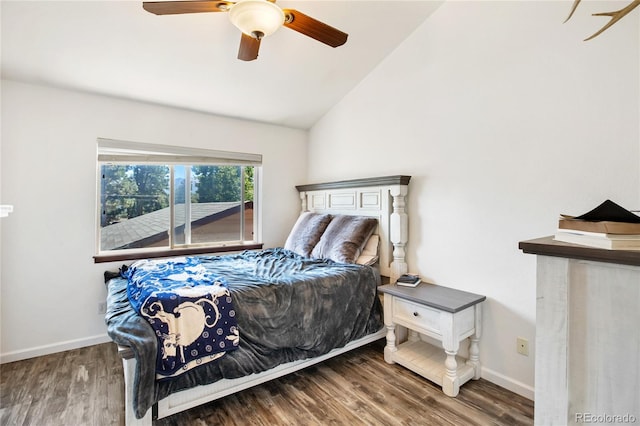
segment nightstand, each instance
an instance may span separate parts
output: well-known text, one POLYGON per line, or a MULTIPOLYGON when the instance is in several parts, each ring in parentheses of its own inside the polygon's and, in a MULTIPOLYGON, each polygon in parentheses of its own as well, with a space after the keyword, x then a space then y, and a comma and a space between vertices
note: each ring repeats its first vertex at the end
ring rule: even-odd
POLYGON ((390 284, 378 287, 379 291, 384 294, 384 321, 387 331, 384 358, 388 364, 397 363, 407 368, 441 386, 445 394, 453 397, 457 396, 460 386, 469 380, 480 378, 479 342, 481 333, 481 302, 485 300, 484 296, 422 282, 415 288, 406 287, 390 284), (405 327, 409 330, 408 340, 396 346, 396 329, 397 325, 405 327), (470 337, 469 359, 465 359, 457 355, 460 342, 470 337), (442 349, 421 340, 420 333, 442 342, 442 349))

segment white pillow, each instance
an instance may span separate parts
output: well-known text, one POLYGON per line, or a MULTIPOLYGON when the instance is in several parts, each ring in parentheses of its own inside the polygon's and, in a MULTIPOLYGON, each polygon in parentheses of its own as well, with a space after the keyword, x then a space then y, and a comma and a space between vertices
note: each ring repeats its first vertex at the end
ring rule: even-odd
POLYGON ((373 234, 368 240, 364 247, 362 252, 356 261, 357 264, 364 265, 373 265, 378 261, 379 257, 378 250, 379 252, 379 237, 377 234, 373 234))

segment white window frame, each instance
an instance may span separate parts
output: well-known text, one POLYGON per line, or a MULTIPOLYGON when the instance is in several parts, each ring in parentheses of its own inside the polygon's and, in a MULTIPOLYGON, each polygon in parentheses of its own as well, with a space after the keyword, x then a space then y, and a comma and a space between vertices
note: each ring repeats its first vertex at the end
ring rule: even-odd
MULTIPOLYGON (((96 251, 95 262, 102 262, 164 256, 232 251, 248 248, 262 248, 261 207, 261 177, 262 155, 256 154, 143 143, 101 138, 97 138, 96 183, 96 251), (174 182, 174 168, 170 166, 170 227, 168 247, 108 250, 101 250, 101 167, 108 164, 139 165, 164 165, 168 166, 183 165, 217 165, 254 166, 253 230, 254 240, 251 244, 243 241, 233 242, 219 242, 208 244, 185 244, 175 245, 174 204, 175 199, 174 182)), ((241 228, 244 236, 244 217, 241 217, 241 228)))

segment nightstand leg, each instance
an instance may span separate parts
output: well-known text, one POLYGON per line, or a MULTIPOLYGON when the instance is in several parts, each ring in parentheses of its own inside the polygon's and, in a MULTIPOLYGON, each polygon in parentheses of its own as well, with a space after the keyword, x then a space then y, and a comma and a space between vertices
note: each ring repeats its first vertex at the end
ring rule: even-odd
POLYGON ((480 373, 479 350, 479 338, 474 334, 471 338, 469 349, 469 359, 467 362, 467 364, 473 367, 474 371, 473 379, 476 380, 480 379, 480 373))
POLYGON ((386 345, 384 349, 384 356, 385 362, 391 364, 395 364, 392 358, 392 354, 397 351, 395 329, 395 325, 387 325, 386 328, 387 328, 386 341, 386 345))
POLYGON ((448 396, 454 397, 458 395, 459 391, 459 380, 457 374, 457 364, 456 357, 457 351, 451 351, 445 350, 447 356, 445 362, 446 374, 443 378, 443 392, 448 396))
POLYGON ((475 332, 470 338, 469 355, 469 359, 466 364, 473 367, 474 371, 473 379, 476 380, 480 379, 481 375, 481 368, 479 358, 479 343, 481 335, 481 305, 479 304, 475 306, 475 332))
POLYGON ((445 367, 446 372, 442 378, 442 387, 443 391, 447 396, 454 397, 458 395, 460 385, 460 381, 458 375, 458 366, 456 358, 459 348, 459 340, 457 334, 454 333, 455 327, 455 323, 453 314, 446 312, 440 312, 440 321, 442 332, 442 346, 446 352, 445 367))

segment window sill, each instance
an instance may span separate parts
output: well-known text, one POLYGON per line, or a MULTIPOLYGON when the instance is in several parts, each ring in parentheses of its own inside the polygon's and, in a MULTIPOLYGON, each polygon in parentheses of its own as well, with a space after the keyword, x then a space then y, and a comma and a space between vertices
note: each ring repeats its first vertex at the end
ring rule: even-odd
POLYGON ((140 259, 190 255, 207 254, 220 253, 247 250, 262 249, 263 243, 253 243, 251 244, 246 244, 215 247, 195 247, 176 249, 169 249, 129 252, 127 253, 114 253, 97 255, 93 256, 94 263, 101 263, 119 261, 137 260, 140 259))

